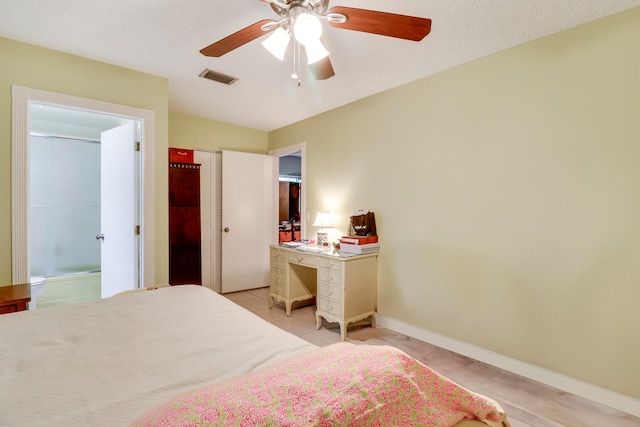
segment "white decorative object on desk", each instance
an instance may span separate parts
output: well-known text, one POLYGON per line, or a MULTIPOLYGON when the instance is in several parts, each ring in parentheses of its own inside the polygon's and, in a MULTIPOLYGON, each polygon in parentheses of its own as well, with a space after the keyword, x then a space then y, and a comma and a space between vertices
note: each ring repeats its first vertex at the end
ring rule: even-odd
POLYGON ((316 245, 323 245, 328 242, 328 233, 327 228, 333 228, 330 217, 330 213, 326 211, 320 211, 317 215, 313 226, 321 227, 317 234, 317 238, 316 245))

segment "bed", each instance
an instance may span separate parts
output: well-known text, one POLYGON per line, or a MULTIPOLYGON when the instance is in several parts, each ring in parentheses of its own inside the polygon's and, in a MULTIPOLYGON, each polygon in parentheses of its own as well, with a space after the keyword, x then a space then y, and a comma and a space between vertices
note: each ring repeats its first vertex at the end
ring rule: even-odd
POLYGON ((433 372, 418 361, 391 347, 341 343, 319 348, 278 328, 204 287, 186 285, 116 296, 103 300, 9 314, 0 316, 0 426, 19 426, 236 425, 243 426, 266 425, 430 425, 421 421, 421 416, 446 418, 449 426, 509 426, 497 402, 466 390, 433 372), (437 400, 439 406, 429 409, 430 402, 437 400), (467 420, 480 417, 484 422, 467 420))

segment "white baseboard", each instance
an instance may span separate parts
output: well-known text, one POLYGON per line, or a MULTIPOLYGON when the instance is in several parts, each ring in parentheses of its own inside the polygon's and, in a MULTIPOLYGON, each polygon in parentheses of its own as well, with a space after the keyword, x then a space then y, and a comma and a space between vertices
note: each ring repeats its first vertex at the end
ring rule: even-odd
POLYGON ((474 359, 573 394, 635 416, 640 416, 640 400, 562 374, 505 356, 483 348, 420 328, 396 319, 376 314, 376 322, 380 326, 474 359))

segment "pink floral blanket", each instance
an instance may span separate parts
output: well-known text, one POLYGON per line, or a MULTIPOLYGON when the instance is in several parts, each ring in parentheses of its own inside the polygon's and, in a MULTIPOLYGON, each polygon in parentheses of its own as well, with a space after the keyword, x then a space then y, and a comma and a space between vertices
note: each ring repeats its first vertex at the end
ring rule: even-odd
POLYGON ((198 389, 178 397, 150 411, 134 422, 134 426, 358 426, 452 426, 464 419, 480 420, 492 426, 508 426, 503 411, 496 402, 465 389, 399 350, 388 346, 355 345, 348 343, 340 343, 317 349, 286 361, 278 365, 198 389))

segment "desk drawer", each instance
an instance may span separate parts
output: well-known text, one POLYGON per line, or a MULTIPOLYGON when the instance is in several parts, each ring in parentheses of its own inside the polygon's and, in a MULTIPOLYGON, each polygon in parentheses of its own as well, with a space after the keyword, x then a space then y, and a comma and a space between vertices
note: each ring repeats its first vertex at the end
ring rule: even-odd
POLYGON ((277 269, 272 268, 270 271, 270 283, 274 284, 278 283, 279 279, 279 274, 277 269))
POLYGON ((318 269, 318 280, 330 283, 337 284, 342 284, 342 272, 340 271, 331 270, 326 268, 321 268, 323 269, 318 269))
POLYGON ((283 252, 280 248, 274 247, 270 247, 270 253, 272 257, 277 257, 283 254, 283 252))
POLYGON ((318 287, 318 296, 328 298, 338 302, 342 301, 342 288, 340 285, 323 282, 319 282, 318 287))
POLYGON ((284 263, 286 255, 284 251, 278 248, 272 248, 274 247, 270 248, 270 254, 272 262, 276 262, 276 263, 280 262, 284 263))
POLYGON ((305 265, 316 268, 317 266, 317 257, 312 255, 305 254, 300 252, 301 253, 291 253, 287 254, 287 258, 289 262, 305 265))
POLYGON ((337 260, 323 257, 322 257, 318 259, 318 266, 319 268, 328 269, 336 271, 342 271, 342 262, 337 260))
POLYGON ((327 297, 319 296, 317 299, 318 309, 319 311, 339 317, 343 316, 342 315, 342 304, 327 297))
POLYGON ((275 266, 272 266, 270 270, 270 275, 271 277, 282 278, 285 276, 286 272, 284 268, 279 268, 275 266))

